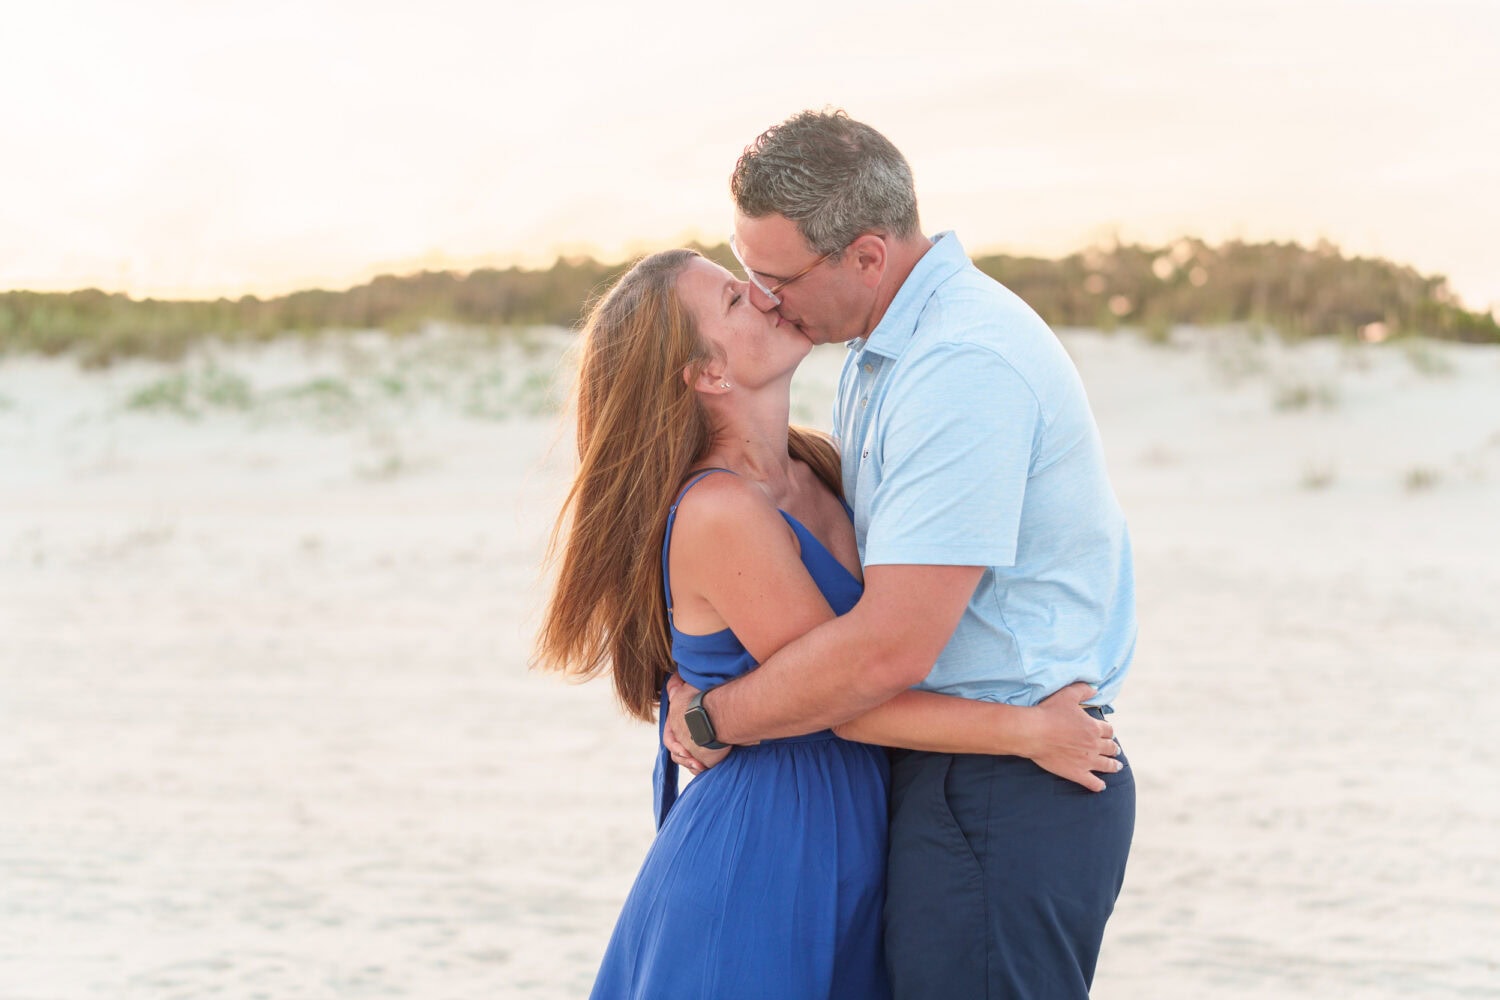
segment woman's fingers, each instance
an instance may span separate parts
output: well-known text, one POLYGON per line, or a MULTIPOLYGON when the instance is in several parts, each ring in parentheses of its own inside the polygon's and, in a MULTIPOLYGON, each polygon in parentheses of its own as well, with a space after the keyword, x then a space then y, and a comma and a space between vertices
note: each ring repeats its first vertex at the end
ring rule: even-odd
POLYGON ((674 760, 681 764, 683 759, 691 757, 685 745, 678 738, 676 733, 671 726, 666 726, 662 734, 662 741, 674 760))

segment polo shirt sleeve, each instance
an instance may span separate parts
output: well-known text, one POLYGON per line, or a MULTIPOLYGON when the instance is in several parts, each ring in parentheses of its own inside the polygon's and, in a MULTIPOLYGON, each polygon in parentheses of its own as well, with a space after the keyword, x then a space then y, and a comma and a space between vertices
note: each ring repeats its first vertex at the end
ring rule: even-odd
POLYGON ((943 344, 930 346, 901 373, 882 403, 880 440, 882 476, 872 498, 864 564, 888 564, 1014 566, 1021 514, 1035 444, 1041 427, 1041 410, 1036 395, 1017 371, 993 350, 970 344, 943 344))

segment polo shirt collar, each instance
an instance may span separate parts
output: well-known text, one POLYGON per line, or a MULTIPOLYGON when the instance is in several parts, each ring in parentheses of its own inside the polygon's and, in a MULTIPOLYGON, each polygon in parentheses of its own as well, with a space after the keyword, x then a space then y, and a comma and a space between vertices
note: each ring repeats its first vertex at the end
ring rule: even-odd
POLYGON ((891 359, 899 357, 913 336, 919 316, 933 294, 943 282, 971 263, 953 231, 945 231, 932 238, 932 247, 919 260, 900 288, 877 326, 867 337, 850 341, 850 348, 859 351, 871 351, 891 359))

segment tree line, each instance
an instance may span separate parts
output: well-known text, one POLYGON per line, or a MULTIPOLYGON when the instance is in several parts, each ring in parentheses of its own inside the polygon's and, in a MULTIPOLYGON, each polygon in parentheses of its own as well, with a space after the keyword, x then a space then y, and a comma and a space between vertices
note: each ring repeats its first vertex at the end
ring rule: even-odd
MULTIPOLYGON (((1215 246, 1188 237, 1162 247, 1128 244, 1090 248, 1059 259, 1002 255, 976 257, 975 265, 1019 294, 1054 327, 1136 327, 1159 337, 1176 324, 1252 324, 1292 337, 1357 336, 1373 339, 1416 335, 1469 342, 1500 343, 1500 326, 1491 314, 1463 309, 1445 279, 1377 258, 1347 257, 1331 244, 1229 242, 1215 246)), ((343 291, 307 290, 276 297, 180 301, 133 298, 92 289, 66 293, 0 292, 0 351, 77 352, 88 365, 129 356, 176 358, 198 339, 263 340, 291 333, 365 329, 411 332, 433 321, 489 327, 544 325, 576 326, 590 302, 629 266, 584 258, 560 258, 548 269, 486 268, 468 272, 428 271, 403 276, 385 275, 343 291)), ((733 260, 726 245, 694 247, 733 271, 733 260)))

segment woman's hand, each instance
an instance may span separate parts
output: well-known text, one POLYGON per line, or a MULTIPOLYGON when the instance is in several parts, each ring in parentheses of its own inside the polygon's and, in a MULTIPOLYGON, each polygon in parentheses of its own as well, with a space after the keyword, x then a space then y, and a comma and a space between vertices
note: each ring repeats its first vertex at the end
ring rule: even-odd
POLYGON ((663 741, 674 761, 695 776, 714 766, 730 753, 732 747, 715 750, 704 748, 692 743, 683 717, 690 701, 698 693, 698 689, 681 680, 678 675, 674 674, 666 681, 669 704, 668 720, 663 730, 663 741))
POLYGON ((1035 707, 1037 727, 1031 742, 1031 752, 1024 754, 1047 771, 1076 783, 1091 791, 1104 791, 1106 784, 1096 773, 1116 773, 1123 766, 1115 758, 1120 746, 1113 741, 1113 725, 1088 714, 1081 703, 1098 693, 1086 683, 1076 682, 1054 693, 1035 707))

